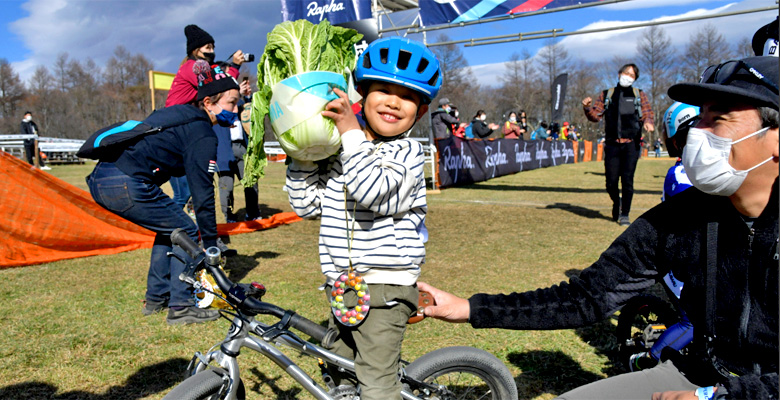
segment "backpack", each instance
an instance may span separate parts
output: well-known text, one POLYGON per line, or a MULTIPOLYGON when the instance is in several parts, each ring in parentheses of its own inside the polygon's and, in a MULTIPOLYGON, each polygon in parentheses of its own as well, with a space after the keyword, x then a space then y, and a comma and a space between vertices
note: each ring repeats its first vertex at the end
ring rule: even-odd
POLYGON ((472 124, 470 123, 469 125, 465 127, 465 137, 469 139, 474 139, 474 136, 472 130, 472 124))
POLYGON ((139 140, 148 135, 160 132, 168 128, 193 122, 198 119, 202 119, 202 117, 195 117, 168 125, 155 127, 149 124, 140 121, 130 120, 116 123, 101 129, 93 133, 85 142, 81 147, 76 154, 78 158, 86 158, 98 160, 104 158, 115 155, 139 140))
MULTIPOLYGON (((641 121, 642 116, 641 103, 640 90, 636 88, 632 87, 633 92, 634 96, 634 103, 635 109, 638 115, 638 117, 641 121)), ((615 88, 613 87, 607 90, 605 95, 604 102, 604 111, 610 106, 612 97, 614 93, 615 88)))

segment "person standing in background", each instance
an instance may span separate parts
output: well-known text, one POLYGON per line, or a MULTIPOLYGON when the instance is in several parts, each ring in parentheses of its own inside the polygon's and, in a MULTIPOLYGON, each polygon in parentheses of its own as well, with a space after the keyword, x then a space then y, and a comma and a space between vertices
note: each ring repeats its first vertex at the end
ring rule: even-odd
POLYGON ((445 139, 450 137, 452 133, 452 127, 460 122, 459 118, 455 117, 450 114, 451 106, 448 98, 444 97, 439 100, 439 107, 431 114, 433 131, 435 139, 445 139))
POLYGON ((591 97, 587 97, 582 100, 583 109, 586 117, 593 122, 599 122, 604 117, 606 134, 604 149, 604 156, 606 183, 606 189, 613 203, 612 218, 622 226, 630 225, 629 215, 633 194, 633 179, 641 149, 642 128, 648 132, 654 132, 654 114, 647 97, 643 91, 633 87, 633 83, 639 76, 639 68, 634 64, 626 64, 620 68, 618 86, 602 91, 595 103, 591 97), (619 178, 622 184, 622 198, 618 185, 619 178))
POLYGON ((523 133, 518 123, 517 117, 517 113, 513 111, 509 113, 509 119, 504 123, 503 128, 503 137, 506 139, 523 139, 523 133))
MULTIPOLYGON (((28 110, 24 115, 20 128, 20 134, 25 135, 35 135, 35 138, 29 139, 24 139, 24 146, 26 158, 29 164, 35 165, 34 158, 38 155, 36 154, 37 148, 36 143, 39 131, 36 123, 32 119, 32 113, 28 110)), ((52 169, 44 164, 44 158, 38 157, 41 170, 49 170, 52 169)))

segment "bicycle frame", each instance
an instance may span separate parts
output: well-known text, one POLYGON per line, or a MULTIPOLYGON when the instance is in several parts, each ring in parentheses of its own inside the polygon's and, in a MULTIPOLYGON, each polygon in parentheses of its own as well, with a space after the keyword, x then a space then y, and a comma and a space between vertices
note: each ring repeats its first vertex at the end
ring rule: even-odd
MULTIPOLYGON (((188 369, 192 374, 205 370, 211 362, 215 362, 227 371, 230 380, 225 400, 236 400, 237 387, 240 377, 240 371, 237 359, 241 348, 248 348, 261 354, 272 361, 295 380, 318 400, 333 400, 328 391, 321 386, 278 348, 270 342, 276 342, 281 345, 287 346, 299 352, 322 360, 330 364, 354 373, 354 361, 347 359, 309 342, 303 340, 288 330, 280 330, 273 326, 269 326, 256 321, 253 317, 244 317, 236 315, 225 340, 221 342, 220 349, 212 351, 204 355, 197 351, 188 369), (258 334, 257 339, 249 333, 258 334)), ((401 394, 404 399, 411 400, 422 400, 404 389, 401 394)))

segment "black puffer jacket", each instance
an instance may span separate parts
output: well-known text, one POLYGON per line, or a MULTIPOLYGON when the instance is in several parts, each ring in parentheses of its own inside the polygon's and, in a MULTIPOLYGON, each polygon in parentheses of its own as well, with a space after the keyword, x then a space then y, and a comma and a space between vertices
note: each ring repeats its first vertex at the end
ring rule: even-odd
MULTIPOLYGON (((640 217, 602 253, 599 260, 568 282, 529 292, 504 295, 477 294, 470 298, 471 312, 470 323, 476 328, 496 328, 544 330, 574 328, 598 322, 618 310, 627 300, 648 288, 671 270, 685 284, 680 301, 695 328, 694 345, 705 343, 701 335, 707 332, 706 279, 706 234, 709 223, 717 222, 717 268, 713 319, 716 338, 711 346, 713 354, 727 370, 737 375, 726 378, 716 374, 693 374, 692 382, 701 386, 720 385, 728 389, 728 398, 749 399, 778 399, 778 183, 776 179, 768 206, 750 228, 726 197, 708 195, 694 188, 688 190, 655 207, 640 217)), ((702 357, 700 349, 694 346, 691 357, 674 363, 686 373, 686 369, 708 370, 710 357, 702 357)))

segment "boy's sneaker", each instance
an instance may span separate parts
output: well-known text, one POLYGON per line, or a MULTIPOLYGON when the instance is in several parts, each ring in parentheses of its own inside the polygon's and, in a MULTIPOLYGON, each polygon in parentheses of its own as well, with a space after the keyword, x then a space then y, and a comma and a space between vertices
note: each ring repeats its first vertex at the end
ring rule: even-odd
POLYGON ((43 166, 39 168, 42 170, 51 170, 51 167, 47 166, 43 166))
POLYGON ((194 306, 190 306, 179 309, 170 308, 167 317, 167 323, 171 325, 201 323, 215 320, 219 318, 221 313, 217 310, 202 309, 194 306))
POLYGON ((160 302, 144 300, 144 304, 142 309, 142 313, 144 316, 148 316, 164 311, 168 306, 167 301, 163 302, 160 302))

